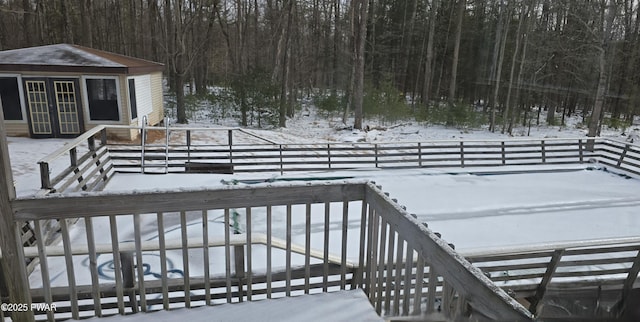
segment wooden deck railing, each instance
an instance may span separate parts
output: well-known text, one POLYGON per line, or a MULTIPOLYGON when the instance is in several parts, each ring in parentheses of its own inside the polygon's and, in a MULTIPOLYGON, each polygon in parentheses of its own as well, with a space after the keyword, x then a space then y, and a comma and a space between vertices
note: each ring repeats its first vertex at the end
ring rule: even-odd
MULTIPOLYGON (((583 317, 596 316, 613 319, 619 318, 627 303, 628 296, 632 288, 637 287, 638 275, 640 268, 640 237, 627 237, 584 241, 564 242, 507 248, 485 249, 478 251, 461 252, 462 255, 488 275, 492 281, 518 298, 526 298, 529 303, 529 310, 533 313, 537 313, 538 307, 549 290, 561 291, 590 290, 601 295, 595 297, 597 300, 594 306, 580 308, 582 312, 572 312, 577 315, 583 313, 583 317), (607 292, 610 299, 607 303, 604 299, 607 292)), ((576 299, 566 299, 568 303, 557 303, 558 306, 567 305, 567 310, 571 311, 572 303, 576 299)))
POLYGON ((61 241, 60 246, 45 246, 40 240, 35 247, 25 248, 25 257, 36 257, 39 263, 31 278, 33 303, 57 303, 55 312, 38 312, 37 319, 77 318, 246 301, 362 287, 379 314, 391 317, 440 315, 472 319, 477 317, 508 321, 529 320, 533 317, 525 308, 489 280, 484 274, 372 184, 364 183, 305 185, 278 185, 262 187, 123 194, 103 193, 63 196, 54 195, 14 200, 15 222, 34 221, 37 237, 42 236, 41 222, 54 219, 61 221, 61 241), (74 228, 67 221, 79 219, 74 228))
MULTIPOLYGON (((114 126, 100 126, 91 130, 40 161, 42 192, 60 192, 89 191, 99 189, 117 172, 149 173, 214 172, 228 173, 251 172, 263 172, 288 173, 302 171, 346 170, 360 168, 401 168, 494 167, 509 165, 552 165, 575 164, 594 161, 640 175, 640 146, 605 138, 564 138, 463 141, 447 141, 375 143, 281 144, 264 139, 246 130, 241 129, 169 128, 169 145, 159 144, 122 143, 108 140, 110 130, 136 129, 132 127, 114 126), (199 135, 203 132, 218 131, 221 135, 211 140, 211 135, 199 135)), ((166 133, 168 129, 161 127, 149 127, 144 130, 166 133)))

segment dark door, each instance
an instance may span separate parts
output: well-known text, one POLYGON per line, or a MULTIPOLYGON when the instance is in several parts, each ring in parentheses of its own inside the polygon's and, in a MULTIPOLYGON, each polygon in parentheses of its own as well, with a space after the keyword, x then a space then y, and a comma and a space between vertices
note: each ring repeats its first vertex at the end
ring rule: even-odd
POLYGON ((54 137, 75 137, 83 132, 83 126, 82 117, 78 94, 78 81, 75 79, 64 79, 45 78, 41 79, 25 79, 24 84, 30 132, 32 137, 39 137, 43 138, 54 137))

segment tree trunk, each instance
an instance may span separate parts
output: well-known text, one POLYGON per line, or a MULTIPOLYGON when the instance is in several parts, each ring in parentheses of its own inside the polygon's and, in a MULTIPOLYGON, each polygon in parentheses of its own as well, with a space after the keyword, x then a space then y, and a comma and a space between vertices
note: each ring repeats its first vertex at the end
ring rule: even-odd
POLYGON ((291 34, 291 29, 293 14, 294 0, 288 0, 287 5, 287 16, 286 24, 282 26, 282 46, 285 48, 279 48, 282 63, 281 66, 281 87, 279 107, 279 127, 286 127, 287 105, 288 101, 287 96, 288 95, 287 91, 289 82, 290 72, 289 62, 291 34))
POLYGON ((600 135, 601 123, 601 118, 603 111, 607 81, 607 57, 611 43, 612 33, 612 26, 615 19, 617 6, 615 0, 609 0, 607 11, 603 24, 601 46, 599 49, 599 77, 594 106, 589 123, 588 137, 594 137, 600 135))
POLYGON ((354 118, 354 128, 362 130, 363 112, 364 81, 365 53, 365 47, 367 27, 368 0, 353 0, 354 7, 353 12, 354 22, 352 22, 354 38, 353 48, 354 64, 353 92, 354 118))
POLYGON ((428 106, 430 98, 431 85, 433 78, 433 58, 434 54, 433 52, 435 32, 435 24, 437 15, 438 5, 438 0, 431 0, 431 9, 429 21, 429 25, 428 40, 426 52, 425 71, 424 77, 423 92, 423 102, 428 106))
POLYGON ((507 37, 508 35, 509 18, 510 14, 510 9, 508 6, 505 15, 506 13, 506 19, 504 19, 504 23, 500 48, 499 51, 500 51, 499 56, 497 63, 496 78, 491 109, 490 131, 495 132, 496 123, 495 122, 495 118, 497 110, 499 97, 499 92, 501 80, 502 69, 504 58, 507 37))
MULTIPOLYGON (((24 12, 22 16, 22 25, 24 38, 23 47, 27 47, 32 45, 31 33, 32 27, 31 29, 32 21, 31 17, 32 15, 31 4, 29 0, 22 0, 22 8, 24 12)), ((0 46, 0 50, 2 49, 0 46)))
POLYGON ((503 134, 505 133, 510 116, 509 114, 511 110, 511 95, 513 88, 515 70, 517 63, 517 59, 518 53, 520 49, 521 31, 523 22, 526 18, 525 17, 524 7, 522 9, 516 33, 515 40, 515 47, 513 51, 512 60, 510 71, 509 85, 508 85, 506 102, 505 103, 505 108, 503 114, 503 126, 501 132, 503 134))
POLYGON ((465 10, 466 0, 459 0, 458 9, 458 14, 456 26, 456 31, 452 64, 451 76, 449 89, 448 102, 451 106, 454 103, 455 99, 457 83, 457 73, 459 57, 460 43, 462 31, 462 26, 463 18, 465 10))
MULTIPOLYGON (((523 38, 524 44, 523 44, 518 75, 517 79, 516 102, 520 102, 521 93, 523 85, 523 76, 526 58, 528 46, 528 35, 531 29, 532 24, 534 19, 532 18, 531 13, 534 9, 536 5, 537 0, 531 0, 531 3, 528 9, 528 12, 526 16, 527 21, 525 30, 523 34, 523 38)), ((520 113, 515 111, 514 111, 511 116, 508 128, 508 133, 513 136, 513 125, 515 121, 515 117, 520 113)), ((526 110, 523 102, 523 109, 525 109, 525 119, 526 117, 526 110)))

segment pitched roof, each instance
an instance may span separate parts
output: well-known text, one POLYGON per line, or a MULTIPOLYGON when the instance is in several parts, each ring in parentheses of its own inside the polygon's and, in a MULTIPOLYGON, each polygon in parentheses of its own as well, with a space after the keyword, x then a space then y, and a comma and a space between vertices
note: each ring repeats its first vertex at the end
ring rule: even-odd
POLYGON ((55 44, 28 48, 0 51, 0 71, 32 71, 55 72, 79 72, 129 74, 139 74, 164 70, 163 64, 86 47, 68 44, 55 44))

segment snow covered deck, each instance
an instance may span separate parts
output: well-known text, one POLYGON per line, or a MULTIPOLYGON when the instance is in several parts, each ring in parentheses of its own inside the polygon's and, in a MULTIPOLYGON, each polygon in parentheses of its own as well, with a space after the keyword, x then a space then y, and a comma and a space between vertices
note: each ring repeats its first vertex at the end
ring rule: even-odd
POLYGON ((364 292, 359 289, 354 290, 323 293, 293 297, 240 303, 232 305, 222 305, 211 307, 203 307, 191 309, 181 309, 124 316, 117 316, 105 318, 95 318, 84 320, 88 322, 137 321, 171 322, 178 321, 201 322, 219 321, 252 322, 260 321, 271 322, 330 321, 371 322, 380 322, 384 321, 375 311, 364 292))

